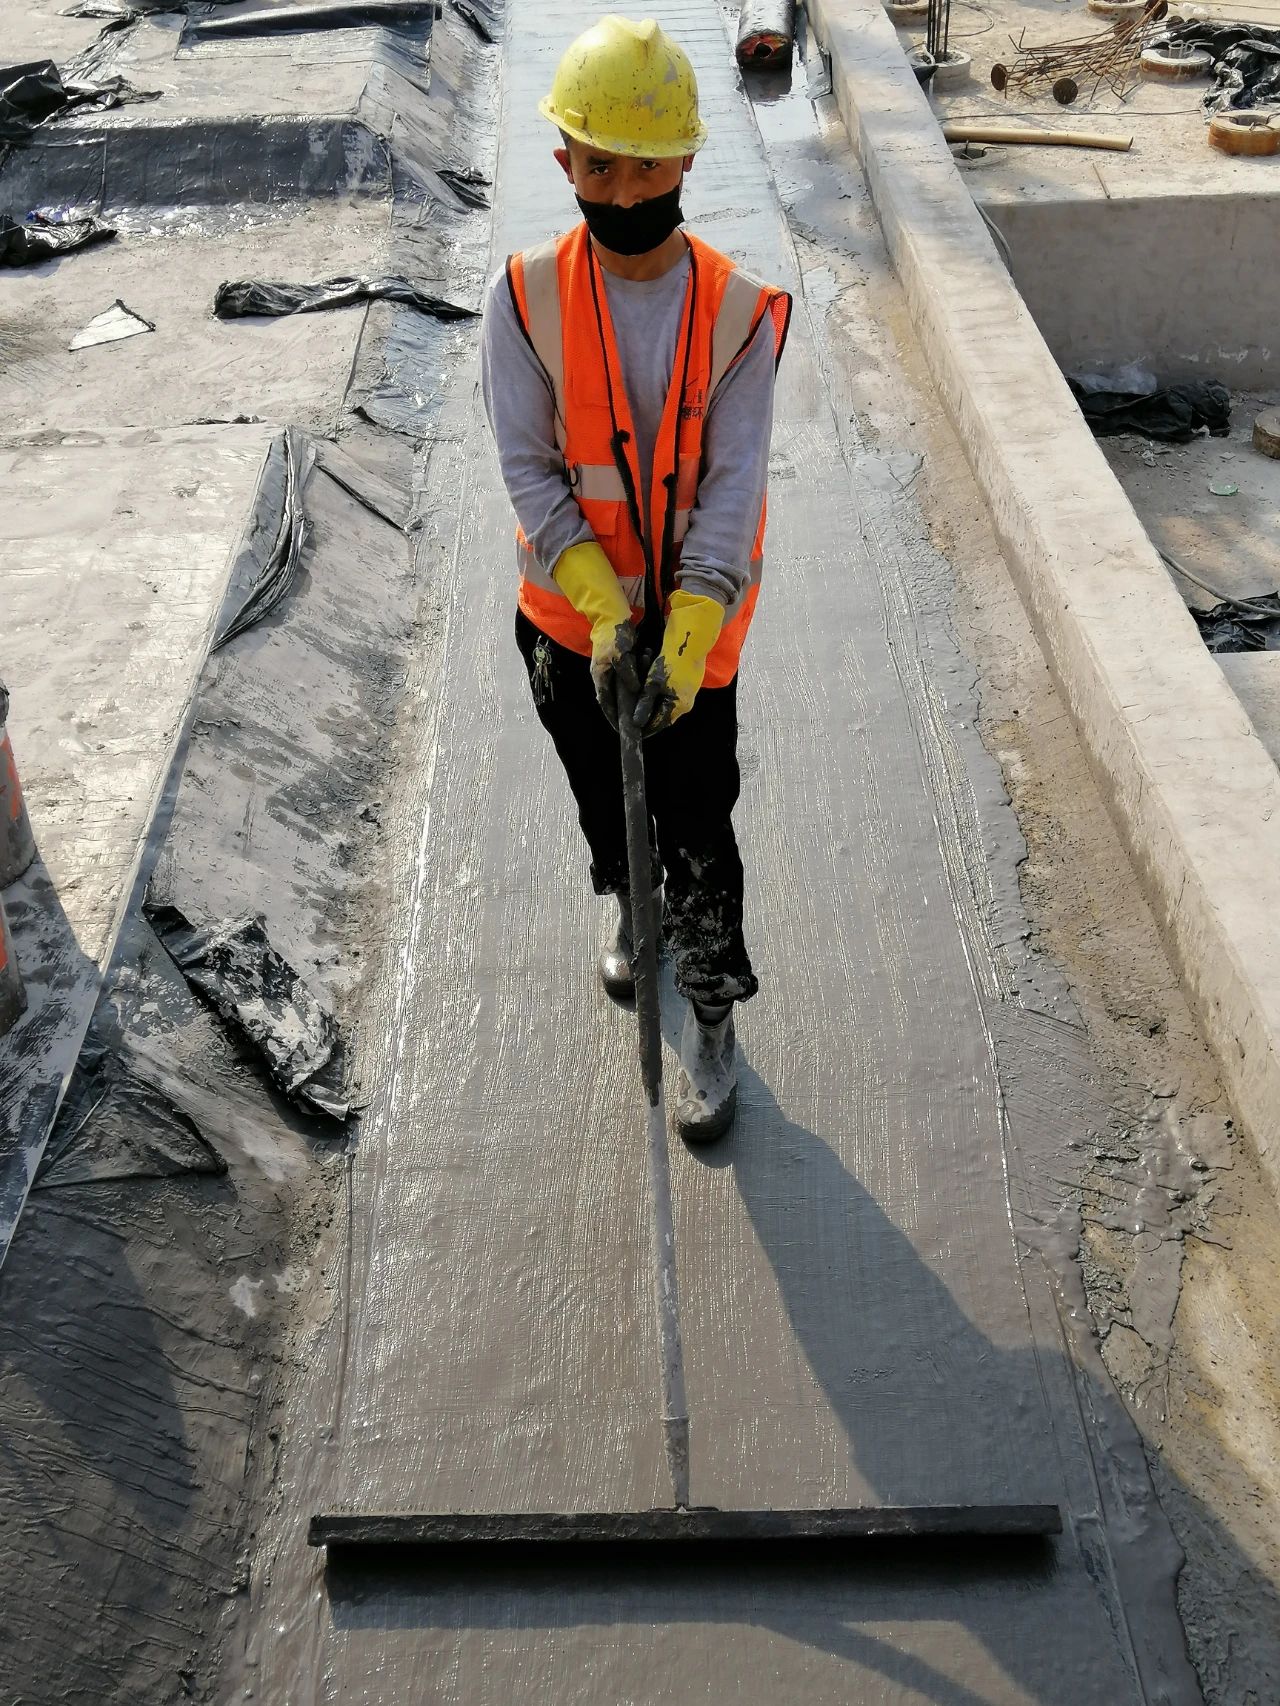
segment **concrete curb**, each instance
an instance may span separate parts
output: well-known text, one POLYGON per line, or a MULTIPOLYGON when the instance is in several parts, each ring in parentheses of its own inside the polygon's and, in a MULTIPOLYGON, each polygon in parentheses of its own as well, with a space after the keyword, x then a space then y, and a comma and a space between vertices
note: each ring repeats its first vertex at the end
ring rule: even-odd
POLYGON ((1059 686, 1148 895, 1230 1095, 1280 1196, 1280 773, 1197 631, 1151 543, 1078 412, 962 181, 880 0, 811 0, 810 15, 832 62, 833 89, 861 162, 917 332, 1059 686))

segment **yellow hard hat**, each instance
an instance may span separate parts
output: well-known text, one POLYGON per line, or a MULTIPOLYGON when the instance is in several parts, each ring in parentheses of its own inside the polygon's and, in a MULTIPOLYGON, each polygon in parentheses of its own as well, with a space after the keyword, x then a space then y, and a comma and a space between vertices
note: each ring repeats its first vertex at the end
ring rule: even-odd
POLYGON ((539 103, 539 111, 566 135, 608 153, 645 158, 672 158, 696 152, 706 140, 707 131, 699 116, 696 78, 685 52, 651 19, 637 23, 617 15, 605 16, 573 42, 560 61, 550 94, 539 103))

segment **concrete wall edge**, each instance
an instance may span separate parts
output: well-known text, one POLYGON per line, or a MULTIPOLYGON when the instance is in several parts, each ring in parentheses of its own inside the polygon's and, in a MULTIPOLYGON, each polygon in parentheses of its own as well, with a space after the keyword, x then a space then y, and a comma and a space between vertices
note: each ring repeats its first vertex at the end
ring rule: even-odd
POLYGON ((1275 1191, 1280 1195, 1280 774, 1208 652, 1125 495, 1075 409, 1047 347, 1012 283, 962 180, 880 0, 812 0, 809 13, 832 62, 833 89, 860 160, 931 372, 968 457, 1016 583, 1226 1085, 1275 1191), (999 366, 1018 374, 1017 440, 1008 432, 1009 398, 998 396, 999 366), (1051 445, 1057 470, 1066 457, 1080 470, 1071 493, 1037 457, 1051 445), (994 364, 990 332, 997 325, 1006 357, 994 364), (1211 742, 1196 736, 1208 722, 1215 725, 1211 742))

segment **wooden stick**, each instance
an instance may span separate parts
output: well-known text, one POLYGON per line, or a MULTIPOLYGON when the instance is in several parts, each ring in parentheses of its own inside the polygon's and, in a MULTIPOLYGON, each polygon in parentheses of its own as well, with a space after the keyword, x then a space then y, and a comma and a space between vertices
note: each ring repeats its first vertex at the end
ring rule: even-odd
POLYGON ((1118 136, 1082 131, 1036 129, 1032 127, 995 123, 973 122, 952 122, 942 125, 943 136, 949 142, 976 142, 1076 147, 1122 151, 1128 151, 1132 146, 1133 136, 1118 136))

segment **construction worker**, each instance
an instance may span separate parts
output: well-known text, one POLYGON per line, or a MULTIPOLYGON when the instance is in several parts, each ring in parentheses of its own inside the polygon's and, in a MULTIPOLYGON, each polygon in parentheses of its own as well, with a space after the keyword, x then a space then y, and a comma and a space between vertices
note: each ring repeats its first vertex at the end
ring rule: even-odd
POLYGON ((618 1000, 634 997, 633 942, 617 727, 620 682, 639 697, 633 715, 643 734, 656 889, 665 880, 664 934, 673 951, 677 987, 688 1000, 676 1090, 676 1124, 688 1142, 709 1142, 729 1128, 737 1104, 733 1004, 755 995, 757 983, 743 938, 743 870, 730 817, 738 797, 736 680, 740 654, 759 592, 774 378, 786 335, 791 300, 681 228, 681 185, 706 137, 691 63, 657 24, 607 15, 569 46, 539 111, 561 132, 555 156, 574 193, 583 222, 554 241, 511 257, 489 287, 483 325, 483 387, 503 476, 519 524, 517 636, 539 718, 551 736, 576 801, 596 893, 617 896, 618 918, 599 960, 603 987, 618 1000))

